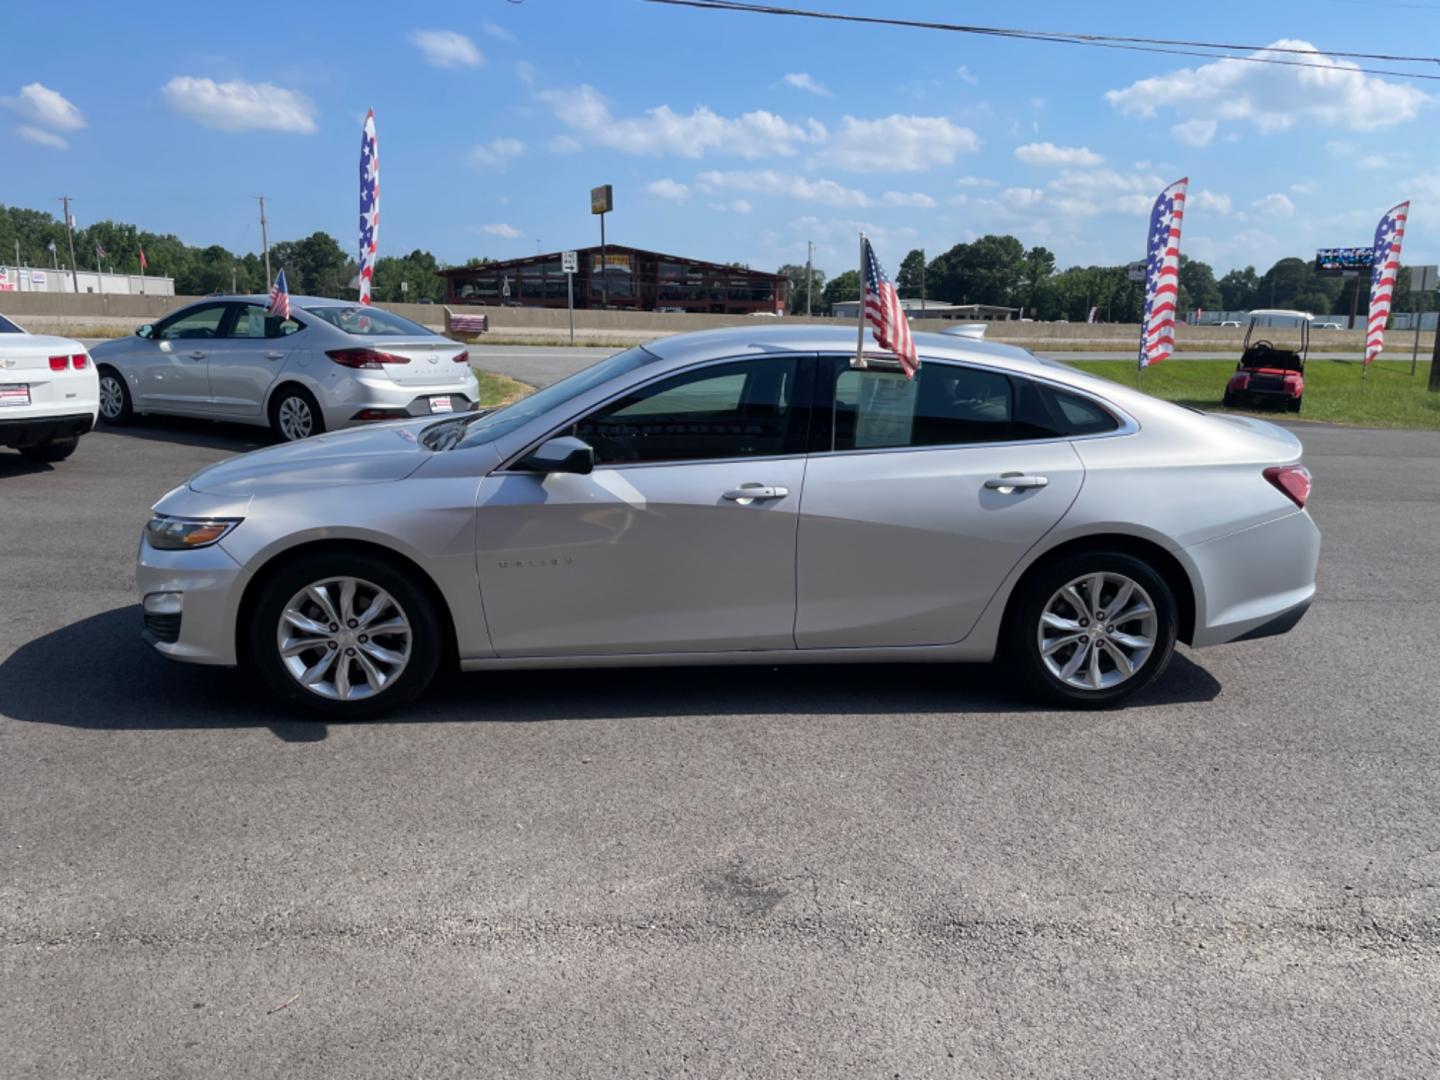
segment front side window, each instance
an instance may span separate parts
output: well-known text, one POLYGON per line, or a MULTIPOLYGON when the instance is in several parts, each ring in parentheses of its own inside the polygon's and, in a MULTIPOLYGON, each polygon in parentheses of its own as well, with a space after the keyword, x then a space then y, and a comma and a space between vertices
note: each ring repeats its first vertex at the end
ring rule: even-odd
POLYGON ((233 339, 259 339, 283 337, 296 332, 302 327, 294 318, 282 320, 269 314, 264 306, 247 304, 237 306, 234 321, 225 337, 233 339))
POLYGON ((796 448, 791 435, 798 365, 794 358, 768 358, 716 364, 678 375, 638 390, 598 410, 575 425, 572 433, 594 447, 597 465, 723 459, 785 454, 796 448))
POLYGON ((226 304, 212 304, 185 312, 161 324, 155 336, 159 340, 212 339, 218 337, 220 326, 226 311, 226 304))

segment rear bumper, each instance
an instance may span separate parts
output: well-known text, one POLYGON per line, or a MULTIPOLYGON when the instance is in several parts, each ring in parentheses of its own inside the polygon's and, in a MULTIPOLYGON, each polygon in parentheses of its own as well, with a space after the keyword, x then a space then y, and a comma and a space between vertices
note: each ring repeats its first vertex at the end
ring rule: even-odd
POLYGON ((364 377, 340 381, 325 387, 319 399, 327 430, 336 430, 372 421, 448 414, 432 412, 431 398, 450 397, 453 412, 469 411, 480 397, 477 379, 467 371, 451 380, 430 385, 400 385, 385 377, 364 377))
POLYGON ((89 412, 44 416, 0 417, 0 445, 12 447, 26 446, 84 435, 92 429, 94 422, 94 414, 89 412))
POLYGON ((1320 546, 1320 532, 1306 512, 1298 511, 1278 519, 1182 550, 1179 554, 1190 564, 1192 580, 1196 585, 1196 622, 1191 645, 1201 647, 1285 633, 1298 623, 1313 599, 1320 546))

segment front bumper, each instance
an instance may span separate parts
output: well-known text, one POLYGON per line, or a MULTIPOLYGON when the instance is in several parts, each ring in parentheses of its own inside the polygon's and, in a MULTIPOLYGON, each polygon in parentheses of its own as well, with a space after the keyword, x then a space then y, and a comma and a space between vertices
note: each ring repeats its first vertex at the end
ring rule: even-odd
POLYGON ((234 665, 237 661, 235 645, 236 619, 240 598, 248 577, 243 568, 218 545, 183 551, 158 550, 142 538, 137 559, 137 587, 141 600, 160 594, 179 594, 179 612, 146 613, 146 624, 142 636, 161 654, 172 659, 199 664, 234 665))
POLYGON ((94 412, 79 412, 57 415, 16 417, 12 418, 0 416, 0 446, 18 447, 38 444, 84 435, 92 429, 94 422, 94 412))
POLYGON ((1320 547, 1320 532, 1307 512, 1298 512, 1181 550, 1178 554, 1190 564, 1192 581, 1196 583, 1196 624, 1191 645, 1201 647, 1284 633, 1295 625, 1313 600, 1320 547))

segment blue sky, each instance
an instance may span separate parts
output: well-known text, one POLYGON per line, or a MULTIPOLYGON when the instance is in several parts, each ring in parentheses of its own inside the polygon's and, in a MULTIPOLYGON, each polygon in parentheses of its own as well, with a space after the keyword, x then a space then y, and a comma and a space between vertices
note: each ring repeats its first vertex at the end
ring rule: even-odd
MULTIPOLYGON (((1440 83, 1239 63, 1213 66, 1190 58, 660 7, 629 0, 476 0, 455 4, 310 4, 290 9, 72 1, 62 6, 7 3, 0 10, 0 203, 58 210, 56 196, 69 193, 82 223, 108 217, 238 250, 259 250, 254 195, 266 193, 273 241, 323 229, 354 246, 359 130, 367 107, 376 110, 381 164, 381 255, 426 248, 450 263, 475 254, 503 258, 599 241, 587 189, 609 181, 617 195, 606 230, 613 241, 767 268, 804 259, 806 239, 816 242, 816 264, 832 275, 854 264, 855 232, 864 226, 891 272, 912 246, 935 253, 986 232, 1007 232, 1054 249, 1063 266, 1140 258, 1147 206, 1162 185, 1188 173, 1192 186, 1183 249, 1223 270, 1337 244, 1368 244, 1380 213, 1403 198, 1414 199, 1404 261, 1440 262, 1440 83)), ((1440 52, 1440 3, 1333 0, 1185 5, 912 1, 887 5, 886 14, 1006 26, 1273 44, 1307 42, 1322 50, 1440 52)), ((810 6, 868 14, 879 9, 853 0, 811 0, 810 6)))

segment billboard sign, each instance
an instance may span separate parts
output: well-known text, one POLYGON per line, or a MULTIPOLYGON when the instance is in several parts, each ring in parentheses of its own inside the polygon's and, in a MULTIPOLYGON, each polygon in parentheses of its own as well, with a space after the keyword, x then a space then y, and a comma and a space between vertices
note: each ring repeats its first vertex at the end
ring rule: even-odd
POLYGON ((590 189, 591 214, 602 214, 613 211, 613 185, 606 184, 590 189))
POLYGON ((1411 291, 1416 292, 1434 292, 1440 284, 1440 268, 1435 265, 1411 266, 1411 291))
MULTIPOLYGON (((625 273, 631 272, 631 256, 627 253, 607 253, 604 259, 604 263, 612 272, 617 271, 625 273)), ((592 273, 600 273, 602 264, 601 255, 597 253, 592 256, 592 273)))
POLYGON ((1363 272, 1368 273, 1372 268, 1374 252, 1372 247, 1343 247, 1318 249, 1316 260, 1316 272, 1323 276, 1356 276, 1363 272))
POLYGON ((1147 272, 1147 263, 1144 261, 1138 261, 1128 264, 1127 269, 1128 280, 1132 282, 1142 282, 1146 280, 1147 272))

